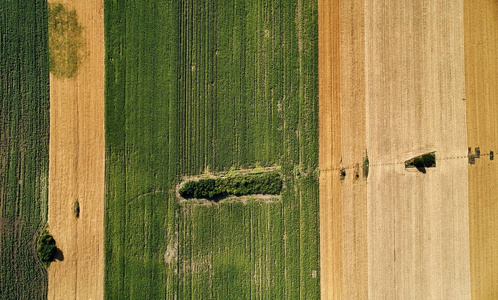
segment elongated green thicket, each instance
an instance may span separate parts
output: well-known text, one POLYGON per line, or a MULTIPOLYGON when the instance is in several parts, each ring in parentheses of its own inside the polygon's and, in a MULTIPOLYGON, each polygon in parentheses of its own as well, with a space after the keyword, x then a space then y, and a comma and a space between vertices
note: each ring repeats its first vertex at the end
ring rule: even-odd
POLYGON ((203 179, 195 181, 189 181, 185 183, 179 191, 180 195, 185 198, 195 198, 218 199, 218 198, 233 195, 238 196, 256 194, 270 194, 275 195, 280 194, 282 187, 282 179, 278 173, 265 173, 267 174, 251 175, 241 175, 230 177, 226 177, 203 179))

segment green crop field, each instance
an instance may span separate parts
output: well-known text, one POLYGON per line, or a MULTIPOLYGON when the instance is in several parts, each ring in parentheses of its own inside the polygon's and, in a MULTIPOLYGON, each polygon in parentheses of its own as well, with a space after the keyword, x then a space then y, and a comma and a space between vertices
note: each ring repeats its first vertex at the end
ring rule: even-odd
POLYGON ((106 62, 106 153, 105 292, 108 299, 240 299, 250 298, 281 299, 319 299, 318 141, 317 2, 294 0, 173 1, 115 0, 105 2, 106 62), (175 188, 182 176, 264 166, 281 166, 283 185, 281 200, 269 202, 254 199, 243 203, 234 201, 205 205, 176 201, 175 188))
POLYGON ((45 270, 36 257, 36 241, 40 228, 45 224, 47 217, 48 141, 49 127, 49 91, 47 19, 47 4, 43 1, 21 0, 1 0, 0 5, 0 43, 1 47, 0 62, 0 299, 46 299, 47 291, 47 276, 45 270))

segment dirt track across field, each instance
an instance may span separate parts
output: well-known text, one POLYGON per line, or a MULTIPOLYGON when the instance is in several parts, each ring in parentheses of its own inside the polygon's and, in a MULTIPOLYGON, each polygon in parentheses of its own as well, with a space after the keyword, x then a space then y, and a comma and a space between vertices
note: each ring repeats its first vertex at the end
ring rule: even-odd
POLYGON ((494 0, 465 0, 465 46, 466 68, 466 94, 468 138, 468 146, 472 148, 471 153, 475 154, 476 146, 481 150, 481 157, 477 159, 475 165, 469 165, 469 200, 472 298, 477 299, 498 299, 498 155, 498 10, 498 2, 494 0), (490 151, 494 152, 495 157, 493 161, 490 160, 490 151))
POLYGON ((470 297, 470 274, 467 154, 463 25, 463 1, 438 1, 424 0, 413 4, 391 0, 319 1, 320 165, 321 299, 416 299, 421 298, 458 299, 470 297), (405 169, 404 160, 429 151, 436 151, 438 166, 423 173, 405 169), (368 180, 363 177, 363 163, 367 148, 370 166, 368 180), (340 167, 345 167, 346 175, 341 182, 340 167))
POLYGON ((52 263, 49 269, 48 299, 103 299, 104 261, 103 235, 104 199, 104 172, 105 152, 104 129, 104 45, 103 4, 102 0, 65 0, 52 2, 62 3, 69 9, 76 9, 79 23, 83 27, 84 55, 76 76, 72 78, 58 78, 50 75, 50 132, 49 213, 48 220, 50 231, 53 235, 61 252, 60 260, 52 263), (79 218, 75 218, 74 207, 76 199, 80 204, 81 212, 79 218))

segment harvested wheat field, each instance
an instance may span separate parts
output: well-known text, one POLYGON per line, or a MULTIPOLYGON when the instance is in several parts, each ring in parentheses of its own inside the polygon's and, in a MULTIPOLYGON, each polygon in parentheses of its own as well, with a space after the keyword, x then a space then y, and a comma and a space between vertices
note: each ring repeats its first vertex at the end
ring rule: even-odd
POLYGON ((475 1, 465 0, 465 47, 467 122, 468 145, 471 149, 471 155, 476 155, 476 147, 480 152, 480 158, 475 158, 475 164, 469 166, 469 189, 471 278, 473 299, 498 299, 498 158, 490 156, 492 150, 494 156, 498 151, 498 48, 498 2, 493 0, 483 0, 475 1))
POLYGON ((384 2, 368 1, 365 8, 367 133, 367 145, 371 166, 368 181, 368 240, 369 294, 370 298, 438 298, 449 299, 466 298, 470 297, 468 229, 467 143, 465 122, 463 30, 463 1, 421 1, 415 5, 403 5, 394 0, 384 2), (437 154, 437 167, 424 173, 405 171, 404 161, 414 156, 435 150, 437 154))
POLYGON ((48 299, 103 299, 104 250, 103 243, 104 189, 104 57, 103 14, 103 2, 98 0, 84 1, 49 1, 51 18, 49 22, 51 66, 50 85, 50 124, 49 207, 48 224, 60 250, 59 260, 52 263, 49 269, 48 299), (80 208, 79 217, 76 217, 75 208, 77 200, 80 208), (53 24, 69 24, 69 27, 58 27, 53 24), (67 22, 55 22, 54 17, 67 22))
POLYGON ((464 28, 464 1, 422 1, 412 4, 391 0, 383 1, 319 1, 320 160, 321 260, 322 269, 321 286, 323 299, 389 299, 422 298, 451 299, 470 298, 469 200, 465 83, 464 28), (436 150, 437 166, 419 171, 405 167, 405 161, 418 155, 436 150))
POLYGON ((366 225, 367 218, 366 203, 366 176, 363 171, 363 162, 366 157, 364 70, 364 32, 363 28, 364 10, 363 3, 358 1, 320 1, 319 6, 319 68, 320 110, 320 201, 321 264, 321 287, 322 297, 334 299, 347 298, 363 298, 367 296, 368 267, 367 262, 366 225), (346 173, 345 179, 341 180, 341 167, 346 173))
POLYGON ((318 14, 319 33, 318 37, 319 47, 319 68, 319 150, 320 188, 319 192, 320 202, 320 249, 321 265, 320 284, 322 298, 340 299, 342 295, 343 265, 343 259, 342 246, 343 242, 342 229, 342 216, 343 212, 339 173, 340 163, 341 143, 340 86, 340 43, 339 0, 332 1, 318 1, 318 14))

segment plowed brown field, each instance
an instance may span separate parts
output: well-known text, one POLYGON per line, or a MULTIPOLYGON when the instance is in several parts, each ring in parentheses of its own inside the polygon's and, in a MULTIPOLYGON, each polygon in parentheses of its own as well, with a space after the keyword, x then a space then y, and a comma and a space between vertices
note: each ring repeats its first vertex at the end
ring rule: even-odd
POLYGON ((104 47, 103 4, 102 0, 48 1, 61 2, 69 9, 76 9, 79 23, 83 26, 84 49, 85 55, 82 60, 77 75, 72 78, 58 78, 50 75, 50 153, 49 214, 48 221, 50 229, 62 254, 59 261, 53 262, 49 269, 49 299, 103 299, 104 256, 103 247, 104 173, 105 152, 104 131, 104 47), (77 198, 80 204, 81 211, 79 218, 75 218, 74 205, 77 198))
POLYGON ((490 151, 498 154, 498 1, 492 0, 465 0, 465 46, 466 68, 466 90, 468 146, 473 148, 471 153, 475 153, 475 148, 479 146, 481 153, 481 158, 477 159, 475 165, 469 165, 469 194, 471 269, 472 299, 498 299, 498 156, 492 162, 489 155, 490 151))

